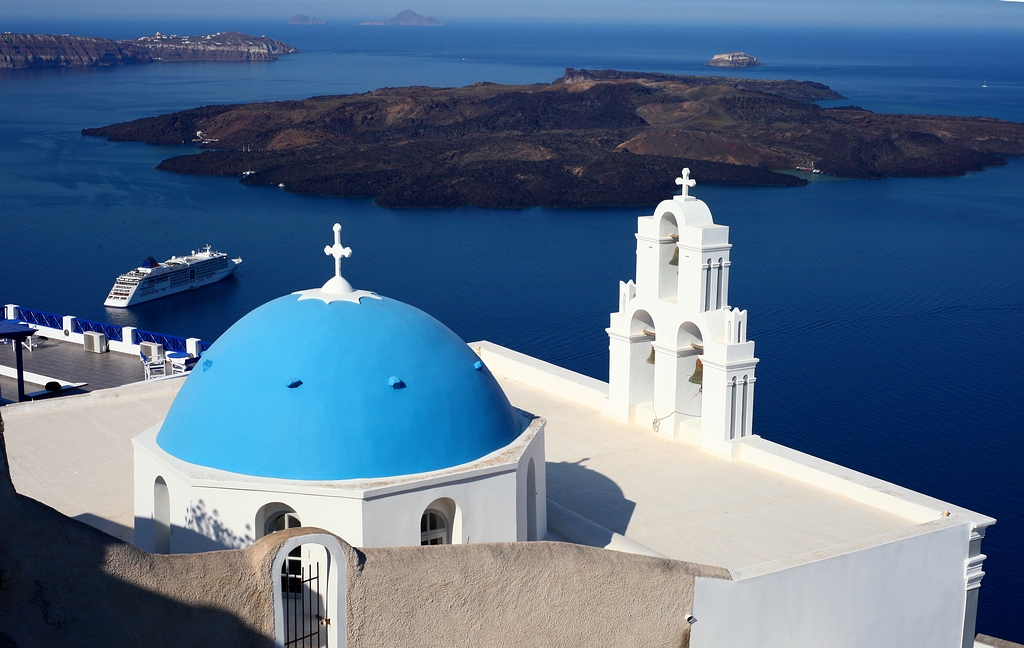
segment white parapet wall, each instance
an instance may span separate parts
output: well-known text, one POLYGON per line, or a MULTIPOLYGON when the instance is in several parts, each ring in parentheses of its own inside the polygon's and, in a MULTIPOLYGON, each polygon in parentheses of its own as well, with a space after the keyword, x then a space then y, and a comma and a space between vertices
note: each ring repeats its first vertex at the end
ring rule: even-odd
POLYGON ((520 382, 536 388, 556 393, 566 399, 599 411, 608 395, 608 384, 603 382, 557 366, 487 341, 479 341, 468 344, 492 372, 506 378, 520 382))
MULTIPOLYGON (((36 330, 40 336, 80 345, 84 345, 84 333, 75 332, 74 321, 77 317, 73 315, 58 315, 61 323, 61 328, 34 323, 29 325, 36 330)), ((120 329, 122 340, 108 339, 108 351, 136 356, 140 355, 140 345, 133 342, 135 327, 110 325, 114 328, 120 329)), ((185 338, 186 352, 195 357, 201 355, 202 340, 198 338, 185 338)), ((18 313, 19 305, 6 303, 3 307, 3 319, 19 320, 18 313)))
POLYGON ((776 563, 732 572, 733 581, 700 578, 696 580, 690 647, 695 648, 718 648, 724 646, 756 646, 763 648, 831 647, 836 648, 904 648, 912 645, 933 648, 960 648, 963 640, 965 613, 964 557, 971 537, 971 521, 945 519, 863 542, 864 546, 842 546, 776 563))

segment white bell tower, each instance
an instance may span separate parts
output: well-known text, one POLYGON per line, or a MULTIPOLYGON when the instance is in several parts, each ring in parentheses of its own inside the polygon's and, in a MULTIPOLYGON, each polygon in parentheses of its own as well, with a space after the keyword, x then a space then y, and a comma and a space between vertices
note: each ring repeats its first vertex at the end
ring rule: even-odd
POLYGON ((610 375, 606 414, 623 421, 651 427, 654 433, 696 444, 712 452, 732 458, 736 442, 751 435, 755 365, 754 342, 747 340, 747 311, 729 308, 728 294, 730 248, 727 226, 716 225, 706 204, 688 194, 694 183, 687 168, 676 181, 683 193, 660 203, 652 216, 638 217, 636 281, 620 282, 618 312, 611 314, 609 329, 610 375))

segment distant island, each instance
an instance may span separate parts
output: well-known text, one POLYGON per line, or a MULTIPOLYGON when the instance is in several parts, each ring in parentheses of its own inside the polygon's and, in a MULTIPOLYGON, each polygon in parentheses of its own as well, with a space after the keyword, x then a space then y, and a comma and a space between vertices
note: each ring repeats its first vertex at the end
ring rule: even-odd
POLYGON ((165 35, 158 33, 133 40, 116 41, 103 38, 63 35, 0 33, 0 69, 106 66, 160 62, 195 61, 275 61, 278 55, 296 53, 297 49, 274 39, 252 36, 235 32, 228 32, 199 36, 165 35))
POLYGON ((444 26, 441 21, 433 17, 423 16, 411 10, 404 10, 392 18, 383 21, 363 22, 358 23, 359 25, 380 26, 444 26))
POLYGON ((795 169, 810 164, 824 173, 847 178, 879 178, 889 176, 953 176, 1005 163, 1004 155, 1024 156, 1024 125, 987 118, 878 114, 852 106, 823 108, 812 102, 841 97, 827 86, 813 82, 727 78, 570 69, 552 83, 517 86, 480 83, 460 88, 386 88, 363 94, 255 104, 210 106, 86 130, 82 134, 157 145, 195 142, 204 152, 165 159, 157 168, 179 173, 235 177, 245 184, 279 186, 298 193, 374 198, 379 205, 393 207, 522 207, 637 206, 654 204, 675 187, 671 181, 686 166, 700 183, 790 186, 808 184, 795 169))
POLYGON ((709 61, 704 65, 717 67, 738 68, 759 66, 764 65, 754 57, 748 55, 743 52, 730 52, 732 53, 717 54, 709 61))
POLYGON ((324 20, 314 18, 301 14, 297 14, 290 19, 287 24, 294 25, 322 25, 326 24, 324 20))

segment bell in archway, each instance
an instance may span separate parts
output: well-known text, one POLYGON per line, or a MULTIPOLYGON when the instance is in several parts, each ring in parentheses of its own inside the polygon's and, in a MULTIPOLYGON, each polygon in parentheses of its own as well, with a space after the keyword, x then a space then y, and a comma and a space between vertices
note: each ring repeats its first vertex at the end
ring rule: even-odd
POLYGON ((655 364, 655 351, 653 347, 653 345, 649 356, 646 361, 649 364, 655 364))
POLYGON ((673 256, 669 262, 669 265, 674 266, 679 266, 679 249, 677 246, 674 250, 673 256))
POLYGON ((703 366, 701 360, 698 358, 696 361, 696 365, 693 374, 689 377, 688 381, 693 384, 702 385, 703 373, 703 366))

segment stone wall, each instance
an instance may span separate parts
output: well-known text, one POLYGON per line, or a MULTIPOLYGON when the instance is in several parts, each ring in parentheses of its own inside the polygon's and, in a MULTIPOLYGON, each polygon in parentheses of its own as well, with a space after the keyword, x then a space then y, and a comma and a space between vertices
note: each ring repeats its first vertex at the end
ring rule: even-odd
POLYGON ((348 629, 349 647, 410 646, 482 647, 493 648, 611 646, 618 648, 676 648, 689 646, 689 625, 684 618, 692 609, 695 576, 729 579, 725 569, 563 543, 540 542, 359 549, 356 564, 350 565, 348 584, 348 629))

